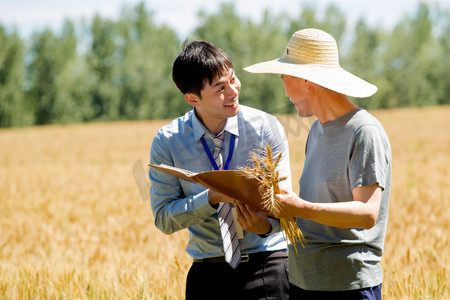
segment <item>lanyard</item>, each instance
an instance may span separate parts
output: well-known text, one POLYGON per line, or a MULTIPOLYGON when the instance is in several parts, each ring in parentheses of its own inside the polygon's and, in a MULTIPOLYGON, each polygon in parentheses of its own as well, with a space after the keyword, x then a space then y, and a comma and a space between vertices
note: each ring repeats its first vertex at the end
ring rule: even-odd
MULTIPOLYGON (((202 135, 201 140, 202 144, 205 151, 214 169, 215 170, 219 170, 219 169, 213 156, 203 136, 202 135)), ((235 135, 231 134, 228 157, 225 164, 223 169, 226 170, 228 169, 233 153, 234 149, 235 141, 235 135)))

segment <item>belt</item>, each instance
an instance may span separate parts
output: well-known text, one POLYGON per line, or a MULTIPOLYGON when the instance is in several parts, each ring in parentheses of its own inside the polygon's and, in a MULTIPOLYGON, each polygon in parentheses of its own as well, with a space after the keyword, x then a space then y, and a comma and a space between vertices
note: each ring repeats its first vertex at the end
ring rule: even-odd
MULTIPOLYGON (((260 261, 264 259, 275 258, 287 258, 288 254, 287 250, 281 250, 277 251, 266 251, 247 254, 241 254, 241 258, 240 263, 251 262, 256 261, 260 261)), ((219 257, 214 257, 198 259, 194 259, 194 262, 205 263, 226 263, 225 258, 226 257, 221 256, 219 257)))

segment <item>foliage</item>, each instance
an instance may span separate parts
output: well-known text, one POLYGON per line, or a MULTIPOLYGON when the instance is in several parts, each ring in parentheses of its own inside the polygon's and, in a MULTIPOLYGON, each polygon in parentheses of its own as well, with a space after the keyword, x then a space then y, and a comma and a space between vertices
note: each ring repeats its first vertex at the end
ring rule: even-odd
POLYGON ((8 127, 13 126, 28 125, 31 123, 29 119, 30 114, 28 114, 27 106, 25 102, 21 83, 22 84, 24 80, 23 65, 23 53, 24 45, 16 33, 8 34, 6 30, 0 24, 0 111, 0 127, 8 127))
MULTIPOLYGON (((161 119, 173 118, 190 109, 171 79, 172 64, 185 38, 179 38, 172 29, 155 21, 153 12, 141 2, 134 7, 125 7, 117 21, 96 15, 85 25, 66 20, 59 34, 48 29, 33 33, 31 41, 23 40, 18 34, 0 25, 0 127, 26 126, 36 124, 73 123, 97 121, 161 119)), ((369 99, 352 99, 358 105, 371 109, 450 104, 450 56, 450 11, 423 3, 418 5, 413 15, 406 15, 394 26, 388 29, 377 26, 369 26, 363 17, 351 27, 347 22, 346 14, 333 4, 320 12, 314 4, 304 5, 294 18, 284 14, 276 15, 266 10, 260 21, 255 21, 239 16, 232 3, 224 4, 214 13, 198 12, 199 24, 187 40, 202 39, 210 41, 222 48, 232 58, 236 72, 242 83, 241 103, 279 114, 295 112, 295 108, 286 100, 282 83, 276 76, 269 74, 254 75, 241 70, 247 65, 280 57, 292 33, 302 28, 313 27, 327 31, 335 37, 339 45, 341 65, 349 71, 377 85, 379 91, 369 99)))

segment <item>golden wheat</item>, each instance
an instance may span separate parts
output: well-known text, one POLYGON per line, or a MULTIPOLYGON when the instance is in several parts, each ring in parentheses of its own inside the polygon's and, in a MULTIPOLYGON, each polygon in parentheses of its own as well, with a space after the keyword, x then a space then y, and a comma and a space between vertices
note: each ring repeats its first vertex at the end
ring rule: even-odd
MULTIPOLYGON (((142 202, 131 171, 133 163, 137 160, 147 163, 152 138, 165 121, 59 126, 49 126, 0 130, 0 299, 183 299, 186 274, 192 262, 185 250, 188 234, 187 229, 168 236, 156 229, 148 200, 142 202)), ((384 299, 450 299, 449 272, 450 188, 450 106, 442 107, 372 111, 385 127, 392 145, 393 159, 393 175, 387 234, 382 264, 384 272, 383 295, 384 299)), ((307 129, 312 121, 294 116, 278 116, 285 128, 289 140, 293 190, 298 192, 298 180, 302 170, 307 129)))
MULTIPOLYGON (((264 150, 259 152, 253 151, 250 153, 252 165, 239 168, 243 170, 246 177, 251 179, 255 179, 259 181, 259 191, 262 196, 264 210, 273 213, 279 213, 281 209, 281 204, 276 197, 276 194, 280 194, 279 182, 287 179, 287 177, 280 177, 277 167, 282 156, 281 151, 274 161, 272 150, 269 144, 267 144, 264 150)), ((304 238, 302 233, 296 223, 295 218, 289 217, 280 218, 280 224, 286 239, 294 246, 296 253, 298 253, 296 243, 299 242, 304 248, 304 238)))

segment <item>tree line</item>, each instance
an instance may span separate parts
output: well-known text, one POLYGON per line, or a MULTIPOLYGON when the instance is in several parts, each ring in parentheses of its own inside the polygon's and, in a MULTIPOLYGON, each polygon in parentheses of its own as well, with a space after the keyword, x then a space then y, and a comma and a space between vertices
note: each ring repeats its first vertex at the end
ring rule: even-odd
MULTIPOLYGON (((159 119, 174 118, 190 109, 171 79, 172 64, 186 38, 180 38, 169 26, 155 23, 154 14, 143 2, 133 7, 125 7, 117 21, 96 15, 88 22, 77 24, 70 20, 65 21, 59 33, 46 29, 34 33, 29 40, 22 39, 16 30, 11 30, 0 24, 0 127, 6 127, 103 121, 159 119)), ((266 74, 254 75, 241 70, 247 65, 280 57, 293 32, 303 28, 314 27, 328 32, 336 38, 339 47, 341 66, 379 87, 378 92, 369 99, 355 100, 356 104, 369 109, 450 104, 450 11, 420 3, 411 16, 405 16, 389 29, 369 25, 362 17, 353 25, 348 24, 346 15, 336 5, 330 5, 320 14, 314 6, 303 6, 294 19, 284 14, 275 15, 268 11, 256 22, 238 15, 233 4, 223 4, 216 13, 198 12, 199 23, 188 40, 207 40, 222 48, 232 58, 236 72, 242 83, 240 102, 276 114, 295 112, 293 106, 285 99, 282 81, 274 75, 266 74)))

